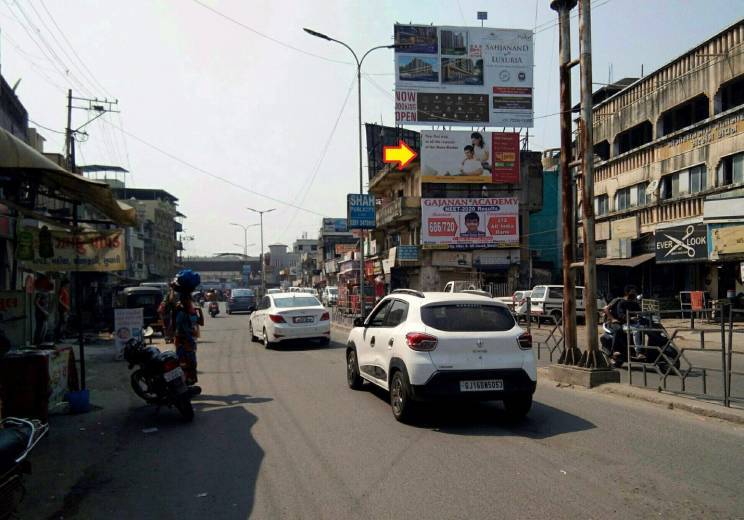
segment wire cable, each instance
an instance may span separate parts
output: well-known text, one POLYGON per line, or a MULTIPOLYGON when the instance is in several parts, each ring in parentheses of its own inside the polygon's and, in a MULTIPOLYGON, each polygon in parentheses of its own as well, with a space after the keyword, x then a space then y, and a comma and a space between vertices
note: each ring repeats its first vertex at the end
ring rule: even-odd
POLYGON ((228 21, 263 38, 296 52, 329 62, 348 65, 351 65, 351 62, 338 60, 333 59, 307 51, 287 43, 257 30, 229 16, 198 0, 191 0, 195 3, 205 9, 206 9, 228 21))
POLYGON ((204 169, 185 160, 172 153, 165 150, 145 140, 105 119, 100 119, 106 124, 118 129, 131 138, 147 147, 152 149, 174 161, 216 180, 220 181, 246 192, 286 206, 292 207, 321 217, 327 216, 313 210, 301 207, 299 205, 259 192, 219 175, 204 169))

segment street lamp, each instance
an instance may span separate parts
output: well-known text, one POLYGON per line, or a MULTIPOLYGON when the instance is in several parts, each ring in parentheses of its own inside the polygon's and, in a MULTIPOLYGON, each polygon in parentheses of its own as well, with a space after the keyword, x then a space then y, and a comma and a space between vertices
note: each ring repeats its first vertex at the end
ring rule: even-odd
MULTIPOLYGON (((357 69, 358 97, 358 133, 359 155, 359 193, 364 195, 363 182, 363 160, 362 137, 361 84, 361 68, 365 58, 373 51, 379 49, 397 49, 405 46, 396 44, 375 46, 366 51, 360 59, 351 47, 342 41, 332 38, 324 34, 307 28, 302 28, 305 32, 315 37, 340 44, 350 51, 356 61, 357 69)), ((364 233, 362 232, 360 239, 360 265, 359 269, 360 279, 360 313, 363 318, 365 314, 364 297, 364 233)))
MULTIPOLYGON (((237 223, 231 222, 230 225, 239 227, 243 229, 244 231, 243 251, 243 255, 247 257, 247 246, 248 248, 247 239, 247 232, 248 228, 253 227, 258 225, 260 224, 254 224, 247 226, 237 223)), ((250 244, 253 245, 255 244, 250 244)))
POLYGON ((259 214, 260 218, 260 249, 261 247, 260 254, 261 282, 262 296, 266 293, 265 275, 264 256, 263 228, 263 214, 270 212, 275 210, 277 208, 273 208, 266 210, 261 211, 249 207, 245 209, 247 209, 254 212, 259 214))

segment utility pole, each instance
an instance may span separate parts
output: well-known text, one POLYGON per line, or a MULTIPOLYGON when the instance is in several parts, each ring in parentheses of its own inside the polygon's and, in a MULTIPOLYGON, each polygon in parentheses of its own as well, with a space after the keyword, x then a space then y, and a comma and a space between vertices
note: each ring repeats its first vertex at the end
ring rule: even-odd
POLYGON ((571 266, 573 259, 573 230, 576 224, 573 211, 574 203, 570 166, 572 154, 571 109, 571 88, 570 69, 578 63, 571 60, 570 37, 570 10, 577 5, 577 0, 551 0, 550 7, 558 12, 559 19, 560 71, 560 126, 561 148, 560 162, 562 197, 562 220, 563 294, 564 300, 563 304, 562 321, 564 344, 564 351, 558 363, 573 365, 578 363, 581 353, 577 347, 576 321, 575 281, 571 266))
MULTIPOLYGON (((111 107, 118 104, 118 100, 110 101, 106 99, 100 100, 96 98, 83 98, 73 97, 71 88, 69 89, 67 99, 66 155, 67 168, 71 173, 76 174, 75 148, 75 134, 90 123, 108 112, 119 112, 111 107), (72 119, 72 109, 77 109, 97 112, 98 114, 77 128, 73 130, 72 119), (87 102, 87 106, 73 106, 73 101, 87 102)), ((85 355, 82 310, 82 292, 83 284, 80 271, 73 271, 75 275, 74 280, 74 288, 76 312, 76 323, 78 331, 80 374, 80 385, 83 391, 86 387, 86 378, 85 355)), ((79 233, 79 203, 73 203, 73 233, 79 233)), ((76 253, 76 266, 79 261, 79 257, 76 253)))
POLYGON ((582 184, 583 230, 584 244, 583 248, 584 266, 584 289, 586 349, 582 355, 579 365, 586 368, 607 368, 607 361, 598 351, 598 341, 597 324, 598 320, 596 278, 595 235, 593 169, 594 156, 593 147, 593 125, 591 25, 590 0, 580 0, 579 6, 581 113, 581 124, 579 130, 579 137, 583 154, 582 161, 582 184))
POLYGON ((260 218, 260 245, 261 249, 260 258, 261 275, 261 279, 262 297, 266 292, 265 270, 264 259, 264 251, 263 228, 263 214, 270 212, 275 210, 275 207, 270 209, 261 211, 251 208, 246 208, 249 210, 259 214, 260 218))

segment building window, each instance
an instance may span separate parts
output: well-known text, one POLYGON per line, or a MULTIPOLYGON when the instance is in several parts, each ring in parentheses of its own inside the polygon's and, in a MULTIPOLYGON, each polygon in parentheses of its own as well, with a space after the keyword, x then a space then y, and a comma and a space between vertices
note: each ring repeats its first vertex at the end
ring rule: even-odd
POLYGON ((609 200, 608 195, 602 195, 595 198, 594 205, 595 215, 600 216, 605 215, 609 213, 609 200))
POLYGON ((744 74, 722 85, 719 90, 716 101, 716 104, 720 103, 720 108, 717 107, 716 113, 724 112, 731 109, 744 104, 744 74))
POLYGON ((617 191, 615 197, 615 210, 618 211, 626 209, 630 207, 630 200, 631 188, 625 188, 617 191))
POLYGON ((717 170, 717 185, 722 186, 744 182, 744 153, 740 153, 722 158, 717 170))
POLYGON ((700 165, 695 167, 670 174, 662 178, 660 185, 660 199, 666 200, 690 193, 698 193, 707 190, 707 169, 705 165, 700 165))
POLYGON ((705 165, 700 165, 690 169, 690 193, 698 193, 704 191, 707 187, 707 169, 705 165))
POLYGON ((616 155, 622 154, 639 147, 652 141, 652 124, 648 121, 644 121, 644 122, 620 133, 616 136, 615 141, 616 155))
POLYGON ((637 206, 642 206, 646 204, 646 195, 647 183, 642 183, 635 186, 637 201, 637 206))
POLYGON ((657 138, 674 132, 702 121, 709 117, 709 103, 707 95, 701 94, 663 113, 660 117, 657 126, 657 138))

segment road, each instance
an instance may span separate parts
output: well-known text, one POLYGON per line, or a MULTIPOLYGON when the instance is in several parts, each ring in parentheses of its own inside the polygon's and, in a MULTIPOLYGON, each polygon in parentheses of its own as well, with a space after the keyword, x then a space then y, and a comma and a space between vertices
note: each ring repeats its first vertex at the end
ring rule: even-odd
POLYGON ((162 519, 383 518, 728 518, 744 516, 744 449, 744 428, 624 399, 539 383, 534 409, 524 423, 508 423, 498 404, 428 409, 418 426, 399 425, 393 418, 384 393, 370 388, 356 392, 346 387, 343 338, 328 347, 299 345, 287 350, 267 350, 247 337, 248 315, 223 315, 207 321, 199 348, 200 381, 205 393, 196 401, 197 415, 194 424, 183 424, 175 412, 137 405, 130 408, 121 443, 109 460, 92 469, 78 486, 65 518, 158 518, 162 519), (148 427, 159 428, 154 434, 142 433, 148 427))

